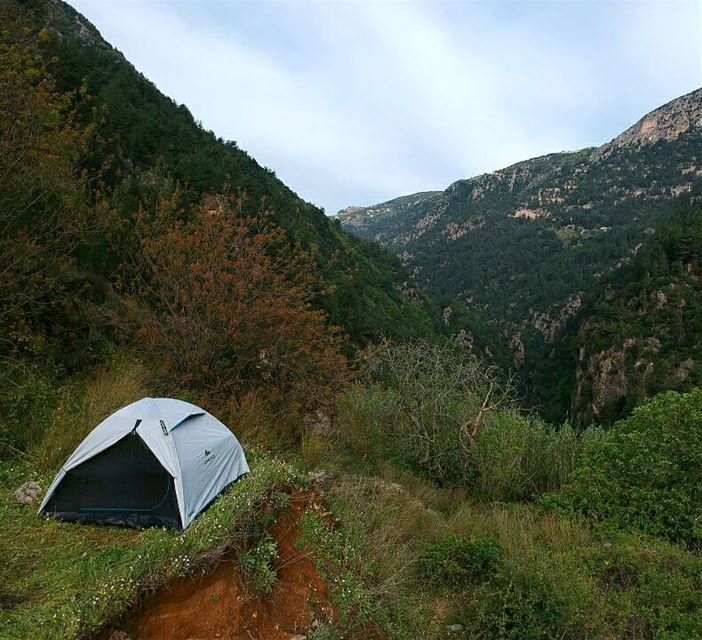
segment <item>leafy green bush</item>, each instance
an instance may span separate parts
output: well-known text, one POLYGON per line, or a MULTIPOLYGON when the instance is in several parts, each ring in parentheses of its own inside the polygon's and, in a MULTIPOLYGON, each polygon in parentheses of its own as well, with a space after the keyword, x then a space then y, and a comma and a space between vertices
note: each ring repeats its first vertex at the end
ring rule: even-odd
POLYGON ((578 608, 581 604, 561 589, 561 582, 558 575, 539 575, 531 571, 520 571, 515 573, 499 575, 497 579, 483 586, 467 608, 465 620, 471 632, 471 637, 482 637, 497 640, 549 640, 553 638, 578 637, 574 620, 578 608))
POLYGON ((278 549, 277 544, 271 536, 267 534, 259 539, 252 547, 239 555, 237 559, 237 563, 244 577, 250 581, 256 591, 267 593, 271 592, 277 580, 277 573, 273 564, 278 556, 278 549))
POLYGON ((523 415, 516 411, 496 411, 469 452, 471 463, 475 471, 476 487, 482 498, 503 501, 528 500, 561 487, 569 478, 578 461, 583 441, 598 438, 600 432, 594 428, 580 434, 566 424, 559 429, 534 416, 523 415))
POLYGON ((25 452, 42 439, 46 430, 50 424, 52 414, 61 396, 57 383, 49 373, 44 373, 36 366, 25 366, 17 362, 0 378, 0 444, 0 458, 20 452, 25 452))
POLYGON ((605 536, 584 528, 555 526, 558 520, 546 515, 529 523, 522 520, 524 513, 512 513, 512 517, 503 521, 499 538, 505 552, 499 570, 488 580, 476 585, 470 592, 470 597, 455 617, 466 627, 467 637, 521 640, 563 638, 588 640, 595 639, 627 638, 633 640, 656 638, 684 639, 702 637, 702 563, 698 556, 666 542, 625 533, 605 536))
POLYGON ((481 538, 462 538, 455 536, 449 536, 436 543, 426 545, 420 566, 423 575, 430 583, 441 586, 458 587, 488 579, 497 572, 503 552, 502 546, 494 540, 481 538))
POLYGON ((581 461, 570 482, 561 493, 547 497, 545 505, 581 514, 591 519, 625 529, 634 529, 698 548, 702 547, 702 389, 686 394, 671 392, 661 394, 635 410, 632 416, 615 424, 608 435, 586 447, 581 461))

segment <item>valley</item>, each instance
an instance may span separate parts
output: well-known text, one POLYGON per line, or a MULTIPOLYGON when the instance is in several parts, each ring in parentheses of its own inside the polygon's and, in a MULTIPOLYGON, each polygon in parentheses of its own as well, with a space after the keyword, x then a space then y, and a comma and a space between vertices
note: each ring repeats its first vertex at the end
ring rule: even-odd
MULTIPOLYGON (((74 7, 83 6, 117 23, 136 10, 155 40, 129 45, 173 61, 157 43, 155 15, 193 11, 188 28, 209 35, 204 46, 178 41, 204 78, 215 78, 251 41, 267 55, 249 57, 245 71, 269 89, 273 57, 282 50, 287 70, 273 77, 286 89, 285 122, 327 67, 342 79, 345 59, 319 53, 351 46, 343 37, 306 42, 319 18, 350 29, 356 9, 366 25, 378 18, 367 3, 348 3, 349 26, 310 3, 261 3, 272 26, 284 14, 285 42, 250 27, 259 3, 67 3, 60 0, 0 1, 0 465, 0 636, 4 640, 124 640, 216 638, 278 640, 694 640, 702 629, 702 88, 671 100, 604 145, 532 158, 494 172, 368 207, 349 207, 334 217, 307 201, 236 142, 204 127, 187 106, 168 97, 74 7), (50 508, 70 482, 71 508, 50 508), (313 66, 290 43, 300 41, 314 53, 313 66), (302 68, 310 84, 290 82, 302 68)), ((431 37, 428 20, 411 21, 411 10, 452 11, 470 27, 462 6, 389 4, 390 28, 403 17, 398 57, 406 73, 443 70, 429 50, 462 64, 467 61, 431 37), (424 60, 409 55, 419 42, 424 60)), ((381 74, 391 33, 382 28, 352 60, 372 59, 372 74, 360 76, 371 103, 387 88, 400 92, 402 74, 381 74)), ((333 130, 313 89, 303 103, 320 135, 293 156, 300 165, 333 130)), ((403 113, 426 119, 457 79, 429 85, 432 101, 402 103, 403 113)), ((253 106, 266 129, 274 128, 268 101, 242 89, 236 100, 253 106)), ((400 140, 400 115, 373 118, 400 140)), ((430 159, 434 146, 418 130, 415 143, 430 159)), ((352 176, 373 174, 366 154, 352 176)), ((298 138, 285 129, 277 142, 282 149, 298 138)), ((343 118, 354 136, 364 128, 343 118)), ((246 132, 231 109, 232 128, 246 132)))
MULTIPOLYGON (((362 238, 374 240, 397 255, 427 293, 443 301, 444 306, 463 305, 478 318, 499 331, 500 341, 512 351, 512 361, 500 364, 521 370, 529 403, 541 406, 552 420, 568 417, 579 423, 621 417, 626 411, 602 413, 603 394, 574 381, 598 376, 595 363, 577 356, 581 327, 592 327, 597 320, 587 316, 596 297, 602 308, 604 294, 613 279, 621 280, 638 253, 657 243, 656 234, 665 233, 677 210, 687 210, 693 220, 702 205, 702 90, 698 90, 656 109, 604 146, 528 160, 499 171, 452 184, 444 191, 407 196, 371 207, 352 207, 338 213, 342 227, 362 238), (554 366, 553 379, 566 377, 568 388, 556 391, 557 401, 545 398, 555 390, 542 376, 554 366), (594 414, 583 406, 594 405, 594 414)), ((593 357, 605 360, 607 351, 621 353, 627 340, 637 343, 636 327, 629 336, 620 335, 593 357)), ((684 294, 684 303, 696 316, 700 311, 697 296, 684 294)), ((693 353, 700 337, 693 325, 687 338, 693 353)), ((689 250, 699 256, 699 241, 688 237, 689 250)), ((452 329, 471 331, 470 323, 462 326, 456 317, 452 329)), ((607 298, 614 304, 628 304, 610 291, 607 298)), ((664 365, 651 356, 657 378, 664 365)), ((616 374, 628 378, 632 372, 619 368, 616 374)), ((668 375, 667 386, 676 388, 676 381, 668 375)), ((697 275, 695 265, 684 268, 697 275)))

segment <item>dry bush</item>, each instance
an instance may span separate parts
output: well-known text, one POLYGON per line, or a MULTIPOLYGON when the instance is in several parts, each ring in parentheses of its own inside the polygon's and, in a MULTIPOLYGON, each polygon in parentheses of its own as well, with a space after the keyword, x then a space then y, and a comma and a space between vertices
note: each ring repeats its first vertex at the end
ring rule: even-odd
POLYGON ((244 393, 240 396, 234 395, 221 402, 218 398, 209 398, 206 393, 199 401, 201 405, 209 410, 227 425, 239 439, 246 442, 248 446, 261 447, 268 450, 279 450, 289 447, 290 435, 299 432, 299 417, 277 412, 269 399, 259 393, 250 391, 244 393))
POLYGON ((137 227, 140 250, 128 289, 132 303, 127 325, 142 352, 160 368, 162 376, 177 385, 204 392, 212 401, 225 402, 253 393, 277 410, 275 424, 285 416, 300 416, 328 403, 349 377, 338 331, 327 323, 327 317, 311 305, 324 286, 311 257, 288 241, 285 231, 271 223, 263 210, 257 218, 243 215, 244 197, 208 196, 193 210, 184 213, 175 204, 175 200, 162 201, 156 214, 143 215, 137 227))
POLYGON ((362 366, 367 386, 355 385, 339 400, 340 439, 354 454, 383 457, 400 461, 422 471, 441 484, 469 485, 475 482, 475 470, 472 464, 472 451, 493 418, 512 404, 511 381, 499 382, 494 369, 448 345, 441 346, 422 341, 388 346, 366 358, 362 366))

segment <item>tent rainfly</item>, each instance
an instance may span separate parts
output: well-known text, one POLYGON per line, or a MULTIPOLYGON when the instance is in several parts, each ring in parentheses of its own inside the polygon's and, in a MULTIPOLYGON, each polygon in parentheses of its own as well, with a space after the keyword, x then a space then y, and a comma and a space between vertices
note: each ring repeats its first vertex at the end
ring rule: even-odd
POLYGON ((201 408, 180 400, 165 398, 144 398, 117 411, 102 422, 89 434, 68 459, 53 481, 39 509, 40 514, 70 521, 124 525, 133 527, 162 526, 183 530, 228 486, 248 473, 249 469, 242 447, 227 427, 201 408))

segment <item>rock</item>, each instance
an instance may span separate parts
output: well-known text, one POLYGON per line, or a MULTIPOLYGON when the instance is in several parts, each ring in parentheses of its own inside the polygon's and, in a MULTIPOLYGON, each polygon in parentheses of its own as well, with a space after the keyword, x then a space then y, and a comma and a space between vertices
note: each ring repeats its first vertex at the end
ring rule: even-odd
POLYGON ((690 358, 681 363, 677 368, 674 375, 676 381, 681 382, 685 381, 695 367, 695 362, 690 358))
POLYGON ((456 337, 456 344, 460 347, 469 351, 473 350, 474 339, 472 333, 467 331, 464 329, 460 329, 456 337))
POLYGON ((453 310, 451 306, 447 306, 447 307, 443 309, 442 317, 445 325, 448 326, 450 325, 451 318, 453 314, 453 310))
POLYGON ((316 436, 323 437, 327 436, 330 434, 332 427, 332 422, 330 416, 326 414, 323 410, 319 409, 314 413, 310 413, 303 418, 305 424, 311 433, 316 436))
POLYGON ((521 339, 521 333, 518 332, 512 336, 510 343, 510 347, 514 353, 514 361, 515 367, 519 368, 524 365, 525 361, 525 348, 523 343, 521 339))
POLYGON ((451 624, 446 626, 447 631, 451 633, 458 633, 464 630, 464 628, 462 624, 451 624))
POLYGON ((320 470, 316 471, 312 471, 308 472, 308 481, 314 488, 318 490, 322 490, 326 488, 331 484, 333 480, 333 476, 324 470, 320 470))
POLYGON ((41 486, 35 481, 28 481, 16 490, 11 496, 12 500, 21 504, 30 505, 40 501, 43 493, 41 486))
POLYGON ((400 285, 400 290, 403 295, 409 299, 410 303, 416 305, 420 305, 422 301, 421 297, 417 289, 411 285, 407 280, 400 285))
POLYGON ((307 636, 305 635, 300 634, 296 634, 292 636, 291 635, 291 640, 307 640, 307 636))

